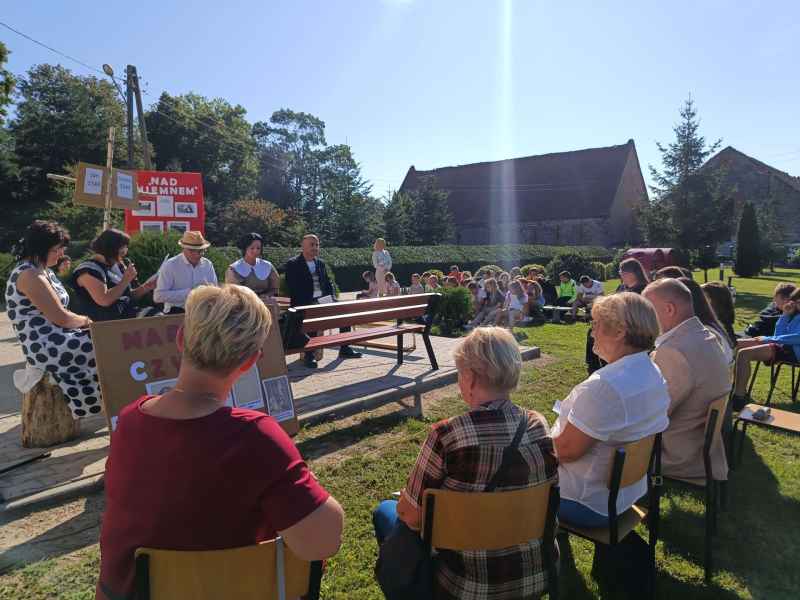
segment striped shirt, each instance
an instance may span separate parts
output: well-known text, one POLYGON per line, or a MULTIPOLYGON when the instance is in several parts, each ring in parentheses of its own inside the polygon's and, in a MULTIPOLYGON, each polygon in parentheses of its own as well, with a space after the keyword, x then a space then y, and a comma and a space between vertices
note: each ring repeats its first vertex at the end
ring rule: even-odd
MULTIPOLYGON (((503 449, 511 443, 524 410, 507 401, 497 401, 463 415, 442 421, 434 425, 421 450, 403 493, 406 500, 420 509, 424 489, 444 489, 466 492, 482 492, 502 463, 503 449)), ((541 542, 537 540, 500 550, 482 551, 439 551, 437 563, 437 599, 468 600, 502 600, 538 598, 547 588, 547 580, 541 542)), ((528 428, 515 454, 499 479, 496 491, 510 491, 534 486, 547 481, 557 482, 557 461, 546 421, 538 412, 527 411, 528 428)))

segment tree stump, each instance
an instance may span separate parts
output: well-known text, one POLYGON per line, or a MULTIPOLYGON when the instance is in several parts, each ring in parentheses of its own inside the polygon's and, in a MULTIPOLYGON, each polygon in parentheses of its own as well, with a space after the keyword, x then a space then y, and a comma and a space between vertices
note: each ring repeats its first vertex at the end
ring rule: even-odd
POLYGON ((46 373, 39 382, 27 393, 23 395, 21 415, 22 427, 22 446, 28 448, 53 446, 76 438, 79 434, 79 421, 74 419, 59 386, 52 381, 46 373))

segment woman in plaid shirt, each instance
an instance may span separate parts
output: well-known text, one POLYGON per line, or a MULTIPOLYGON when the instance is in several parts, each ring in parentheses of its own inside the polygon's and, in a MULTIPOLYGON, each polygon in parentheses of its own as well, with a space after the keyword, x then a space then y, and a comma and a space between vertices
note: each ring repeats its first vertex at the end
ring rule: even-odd
MULTIPOLYGON (((422 516, 421 501, 425 489, 438 488, 466 492, 482 492, 500 466, 504 448, 510 444, 521 418, 527 419, 528 427, 509 465, 500 476, 496 491, 511 491, 557 480, 557 461, 546 421, 539 413, 523 409, 510 402, 510 393, 517 387, 522 361, 516 341, 508 331, 494 327, 476 329, 464 339, 455 352, 459 388, 469 409, 464 415, 444 420, 434 425, 421 450, 399 502, 388 500, 382 503, 373 515, 379 544, 391 533, 399 519, 414 530, 419 530, 422 516)), ((436 597, 442 599, 479 600, 523 599, 538 598, 546 589, 546 574, 540 540, 500 550, 455 552, 441 550, 437 559, 436 597)))

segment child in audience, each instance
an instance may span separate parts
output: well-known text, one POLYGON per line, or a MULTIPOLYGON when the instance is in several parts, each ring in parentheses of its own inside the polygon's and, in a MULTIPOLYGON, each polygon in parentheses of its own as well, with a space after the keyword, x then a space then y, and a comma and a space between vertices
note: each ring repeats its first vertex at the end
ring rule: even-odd
POLYGON ((427 279, 426 292, 436 292, 442 288, 439 284, 438 276, 434 274, 430 274, 427 279))
POLYGON ((558 293, 556 287, 546 279, 545 275, 539 275, 536 279, 542 289, 544 301, 544 305, 551 305, 555 304, 558 297, 558 293))
POLYGON ((497 282, 499 290, 504 294, 508 294, 511 278, 510 274, 506 272, 502 272, 499 277, 497 282))
POLYGON ((454 277, 450 276, 446 276, 448 277, 445 277, 444 287, 447 288, 454 288, 459 287, 459 285, 458 280, 454 277))
POLYGON ((542 308, 544 305, 544 295, 540 284, 536 281, 529 281, 527 287, 527 292, 528 300, 523 309, 524 316, 532 322, 536 323, 544 321, 544 316, 542 308))
POLYGON ((482 302, 480 307, 476 314, 475 318, 467 325, 467 328, 474 328, 480 326, 489 326, 494 324, 498 312, 502 307, 505 300, 504 294, 500 292, 497 283, 495 279, 487 279, 484 283, 485 287, 486 297, 482 302))
POLYGON ((463 278, 463 273, 459 269, 458 265, 452 265, 449 272, 448 276, 454 278, 459 285, 463 278))
POLYGON ((379 290, 375 275, 372 271, 364 271, 362 274, 362 278, 368 286, 368 289, 357 294, 356 299, 375 298, 379 296, 379 290))
POLYGON ((397 296, 401 294, 401 289, 399 284, 396 280, 394 274, 391 272, 387 272, 385 276, 386 294, 388 296, 397 296))
POLYGON ((413 273, 411 279, 411 285, 409 289, 409 294, 421 294, 425 292, 425 288, 420 282, 420 275, 417 273, 413 273))
POLYGON ((472 300, 473 311, 477 313, 478 312, 481 301, 478 295, 479 289, 480 289, 477 283, 472 281, 467 284, 467 287, 470 292, 472 300))
POLYGON ((603 295, 603 287, 601 282, 594 280, 586 275, 580 276, 580 284, 577 288, 576 298, 572 303, 572 308, 571 315, 574 320, 576 318, 578 309, 582 307, 586 309, 587 313, 591 310, 591 306, 595 299, 603 295))
POLYGON ((577 295, 577 289, 576 282, 572 278, 570 272, 565 270, 559 273, 560 284, 557 289, 556 306, 570 307, 575 300, 577 295))
POLYGON ((513 329, 514 325, 523 318, 523 310, 528 301, 527 295, 520 281, 514 281, 510 284, 510 288, 502 309, 498 312, 495 325, 500 326, 507 325, 509 329, 513 329))

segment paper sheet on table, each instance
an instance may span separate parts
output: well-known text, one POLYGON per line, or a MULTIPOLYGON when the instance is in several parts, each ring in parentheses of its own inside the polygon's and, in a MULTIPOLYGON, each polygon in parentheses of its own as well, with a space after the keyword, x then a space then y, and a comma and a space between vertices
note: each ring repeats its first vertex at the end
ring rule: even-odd
POLYGON ((332 303, 334 300, 332 295, 327 295, 321 297, 317 299, 318 304, 323 304, 332 303))

